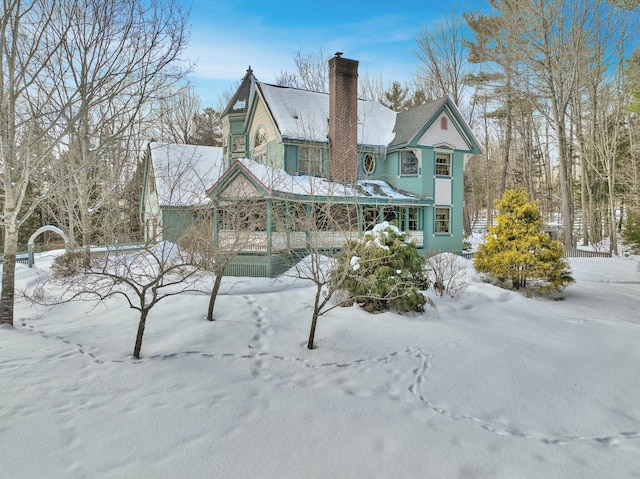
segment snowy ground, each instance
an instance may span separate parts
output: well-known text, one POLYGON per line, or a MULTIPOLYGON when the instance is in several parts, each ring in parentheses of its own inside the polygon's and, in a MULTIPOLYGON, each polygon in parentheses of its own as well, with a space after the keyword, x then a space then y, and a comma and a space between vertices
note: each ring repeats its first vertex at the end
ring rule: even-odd
MULTIPOLYGON (((458 300, 437 299, 437 309, 413 318, 389 314, 369 315, 355 308, 336 309, 319 321, 315 351, 305 349, 313 290, 300 282, 245 279, 217 301, 217 322, 205 322, 206 296, 179 296, 158 305, 150 315, 140 361, 131 357, 137 322, 136 314, 116 299, 92 311, 87 304, 62 305, 46 313, 23 302, 17 303, 15 328, 0 327, 0 478, 435 478, 640 478, 640 277, 637 258, 582 259, 571 261, 576 282, 565 290, 565 300, 532 299, 482 283, 470 271, 471 285, 458 300)), ((52 258, 40 257, 34 270, 18 264, 18 287, 28 289, 52 258)))

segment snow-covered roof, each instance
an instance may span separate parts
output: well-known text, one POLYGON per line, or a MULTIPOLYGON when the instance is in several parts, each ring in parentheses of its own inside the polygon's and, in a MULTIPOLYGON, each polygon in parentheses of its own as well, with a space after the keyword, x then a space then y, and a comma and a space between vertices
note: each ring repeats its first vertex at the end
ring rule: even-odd
POLYGON ((371 200, 379 199, 387 201, 393 200, 398 201, 417 201, 425 198, 396 190, 385 181, 367 179, 348 184, 332 181, 325 178, 304 175, 294 176, 282 170, 263 165, 248 159, 240 159, 236 161, 256 180, 272 193, 280 193, 310 197, 347 197, 371 200))
POLYGON ((218 180, 224 171, 223 149, 218 147, 151 142, 149 146, 158 197, 160 206, 186 206, 195 205, 208 201, 205 190, 218 180))
MULTIPOLYGON (((257 84, 279 128, 282 137, 292 139, 323 142, 327 142, 329 111, 329 94, 287 87, 282 87, 260 82, 257 84)), ((375 101, 358 99, 358 143, 365 145, 386 146, 393 141, 396 118, 397 113, 375 101)))

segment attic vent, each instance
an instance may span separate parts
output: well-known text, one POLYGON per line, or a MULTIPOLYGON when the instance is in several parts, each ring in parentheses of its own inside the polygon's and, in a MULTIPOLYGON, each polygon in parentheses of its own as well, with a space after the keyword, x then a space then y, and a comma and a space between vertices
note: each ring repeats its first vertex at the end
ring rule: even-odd
POLYGON ((444 116, 440 118, 440 129, 443 130, 448 130, 448 118, 445 116, 444 116))

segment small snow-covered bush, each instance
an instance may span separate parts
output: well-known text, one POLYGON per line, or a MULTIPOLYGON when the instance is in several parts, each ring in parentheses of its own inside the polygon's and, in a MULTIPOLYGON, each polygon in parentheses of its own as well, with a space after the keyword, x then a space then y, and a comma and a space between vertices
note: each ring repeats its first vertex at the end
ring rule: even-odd
POLYGON ((454 298, 460 294, 467 288, 468 284, 466 280, 466 266, 463 259, 457 255, 452 253, 436 253, 427 257, 426 266, 426 273, 433 291, 442 297, 445 293, 454 298))
POLYGON ((415 245, 409 236, 387 222, 382 222, 366 233, 358 240, 348 242, 338 255, 336 267, 332 273, 331 282, 347 294, 349 300, 357 303, 368 312, 390 310, 401 312, 422 312, 427 299, 419 290, 428 289, 428 280, 424 274, 424 258, 419 254, 415 245))

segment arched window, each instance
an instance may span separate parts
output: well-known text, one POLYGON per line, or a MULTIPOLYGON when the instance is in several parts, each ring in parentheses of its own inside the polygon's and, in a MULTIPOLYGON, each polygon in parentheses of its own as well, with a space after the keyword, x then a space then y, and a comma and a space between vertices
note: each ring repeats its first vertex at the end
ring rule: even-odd
POLYGON ((254 148, 260 147, 261 146, 266 143, 266 131, 263 127, 259 127, 256 131, 254 137, 254 148))

